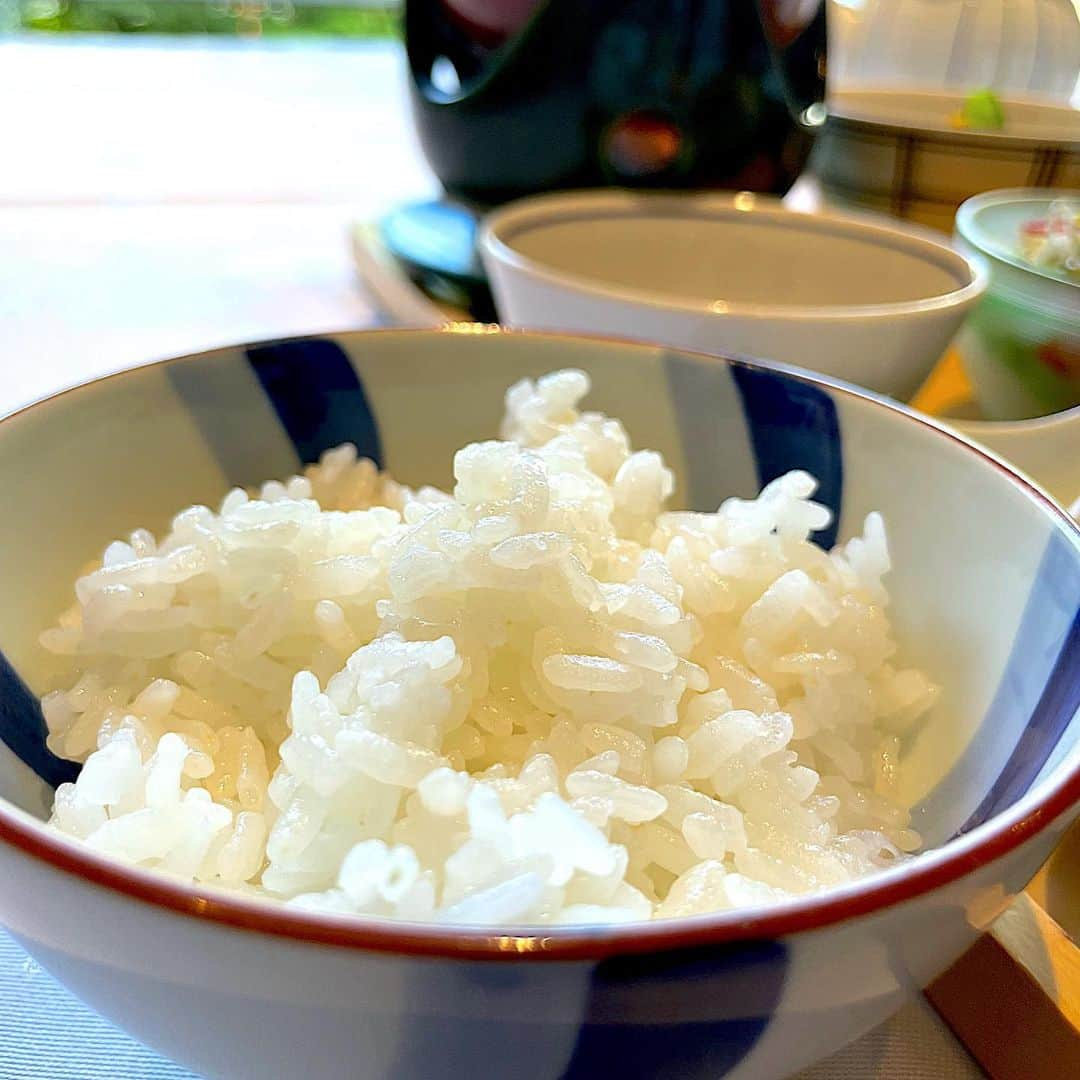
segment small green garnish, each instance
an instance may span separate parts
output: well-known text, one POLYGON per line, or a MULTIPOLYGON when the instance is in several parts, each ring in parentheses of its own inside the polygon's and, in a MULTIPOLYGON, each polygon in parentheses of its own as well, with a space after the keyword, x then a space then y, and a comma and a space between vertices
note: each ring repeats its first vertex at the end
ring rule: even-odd
POLYGON ((954 127, 997 131, 1003 129, 1005 124, 1004 110, 998 96, 990 89, 979 89, 968 94, 960 111, 953 119, 954 127))

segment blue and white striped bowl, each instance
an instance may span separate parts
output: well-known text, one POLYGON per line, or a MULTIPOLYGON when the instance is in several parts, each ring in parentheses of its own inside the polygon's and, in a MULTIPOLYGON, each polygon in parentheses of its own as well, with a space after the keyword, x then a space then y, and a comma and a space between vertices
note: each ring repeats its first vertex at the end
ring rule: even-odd
POLYGON ((42 402, 0 422, 0 651, 0 918, 34 956, 90 1004, 156 1048, 210 1077, 583 1077, 621 1070, 626 1076, 783 1076, 863 1033, 949 964, 1032 876, 1076 812, 1080 774, 1080 530, 1051 502, 995 460, 924 419, 852 389, 790 371, 605 340, 509 333, 470 325, 446 331, 355 333, 233 348, 126 372, 42 402), (814 471, 845 535, 874 507, 886 513, 894 559, 894 614, 911 658, 946 686, 940 710, 906 752, 905 780, 920 830, 937 849, 868 881, 758 911, 614 928, 550 928, 506 934, 321 916, 183 884, 109 862, 42 827, 50 788, 73 770, 44 749, 36 694, 43 686, 37 635, 65 604, 79 566, 137 524, 160 529, 180 506, 217 500, 230 486, 288 474, 329 446, 349 439, 407 483, 447 483, 453 450, 493 432, 508 383, 566 365, 585 368, 593 378, 592 404, 624 419, 637 445, 659 448, 676 470, 686 504, 705 511, 796 466, 814 471))

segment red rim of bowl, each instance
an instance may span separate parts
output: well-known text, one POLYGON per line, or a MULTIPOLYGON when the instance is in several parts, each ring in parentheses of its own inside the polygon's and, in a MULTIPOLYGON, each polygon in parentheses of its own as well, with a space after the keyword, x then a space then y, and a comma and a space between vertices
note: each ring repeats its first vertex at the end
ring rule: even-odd
MULTIPOLYGON (((366 951, 436 959, 586 961, 620 955, 719 945, 783 937, 876 912, 940 888, 1014 850, 1080 803, 1080 753, 1071 763, 1061 762, 1043 794, 1026 793, 1016 804, 979 827, 919 856, 915 861, 843 886, 762 908, 615 926, 463 927, 358 916, 344 916, 294 909, 277 901, 237 896, 219 888, 186 885, 153 871, 128 866, 88 850, 0 798, 0 840, 58 870, 141 902, 215 924, 295 941, 366 951)), ((301 340, 305 337, 408 336, 419 338, 465 333, 604 344, 648 352, 675 352, 711 363, 740 364, 766 369, 874 404, 930 429, 981 458, 1036 503, 1080 545, 1080 527, 1044 493, 993 454, 941 424, 898 403, 839 380, 810 373, 783 364, 712 355, 605 335, 510 330, 473 324, 450 324, 437 330, 357 330, 300 335, 287 340, 301 340)), ((0 419, 0 423, 72 392, 132 373, 137 367, 87 381, 31 403, 0 419)), ((246 343, 161 360, 143 367, 153 367, 252 346, 246 343)))

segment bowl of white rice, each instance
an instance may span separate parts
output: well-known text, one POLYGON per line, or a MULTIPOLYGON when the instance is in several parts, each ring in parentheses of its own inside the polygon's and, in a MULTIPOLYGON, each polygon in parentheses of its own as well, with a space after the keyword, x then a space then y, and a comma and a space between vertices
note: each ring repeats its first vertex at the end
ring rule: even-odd
POLYGON ((631 343, 461 325, 438 331, 359 332, 240 346, 139 368, 66 392, 0 421, 0 581, 0 920, 32 955, 90 1005, 163 1053, 208 1077, 507 1077, 788 1075, 860 1035, 948 966, 1033 875, 1076 812, 1080 781, 1080 530, 1050 499, 996 459, 932 422, 853 388, 791 369, 631 343))

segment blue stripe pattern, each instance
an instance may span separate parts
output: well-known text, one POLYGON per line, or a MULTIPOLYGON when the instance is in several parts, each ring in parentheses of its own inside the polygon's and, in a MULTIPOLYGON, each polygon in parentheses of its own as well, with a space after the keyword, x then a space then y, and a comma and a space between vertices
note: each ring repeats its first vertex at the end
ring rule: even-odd
POLYGON ((562 1080, 585 1080, 615 1074, 675 1080, 690 1076, 722 1077, 739 1065, 760 1039, 780 1001, 788 965, 787 947, 776 940, 735 945, 616 957, 600 962, 593 971, 584 1024, 562 1080), (701 1012, 701 1002, 718 1018, 695 1021, 686 1017, 701 1012), (649 1016, 649 1022, 627 1022, 638 1017, 649 1016))
POLYGON ((747 450, 748 435, 744 430, 742 411, 728 368, 719 364, 702 364, 698 359, 669 350, 665 355, 667 383, 684 453, 685 489, 690 509, 711 514, 728 497, 753 498, 757 493, 757 469, 747 450))
POLYGON ((346 442, 354 443, 360 456, 370 458, 379 468, 383 467, 382 449, 377 424, 360 379, 344 349, 329 339, 312 338, 283 341, 251 347, 246 352, 247 359, 294 445, 302 463, 316 462, 323 451, 346 442))
POLYGON ((746 366, 736 362, 730 369, 741 398, 754 452, 761 487, 792 469, 802 469, 812 474, 820 483, 814 499, 832 511, 832 523, 812 538, 828 551, 835 545, 839 529, 843 495, 843 455, 839 420, 835 404, 827 391, 820 387, 774 371, 746 366))
POLYGON ((79 764, 57 757, 46 748, 47 728, 39 701, 11 665, 4 655, 0 652, 0 738, 17 757, 53 788, 76 779, 80 768, 79 764))
POLYGON ((977 827, 1017 801, 1031 787, 1080 709, 1080 570, 1074 549, 1062 533, 1054 530, 1041 563, 1002 680, 977 735, 965 752, 963 762, 971 764, 983 759, 986 738, 1026 721, 1014 746, 987 794, 959 831, 963 833, 977 827))
POLYGON ((258 487, 271 476, 286 476, 296 472, 298 464, 292 445, 286 437, 272 438, 267 428, 278 425, 276 412, 261 392, 259 384, 243 354, 234 352, 227 355, 208 354, 165 365, 163 369, 172 388, 181 398, 187 414, 197 427, 206 448, 214 458, 231 487, 258 487))

